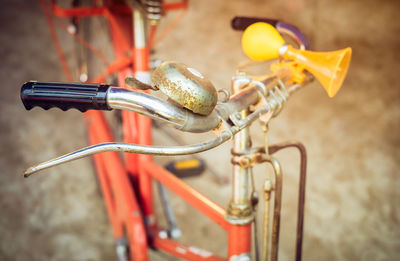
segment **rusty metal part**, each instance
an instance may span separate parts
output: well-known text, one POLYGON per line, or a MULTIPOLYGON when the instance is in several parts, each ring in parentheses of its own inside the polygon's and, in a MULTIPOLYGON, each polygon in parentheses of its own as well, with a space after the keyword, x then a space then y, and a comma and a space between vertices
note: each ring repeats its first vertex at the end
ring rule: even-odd
POLYGON ((186 108, 196 113, 203 115, 209 115, 213 110, 217 102, 218 98, 215 88, 211 82, 194 69, 189 67, 184 64, 176 62, 164 62, 153 72, 152 77, 153 84, 171 99, 186 108))
MULTIPOLYGON (((255 183, 253 170, 254 169, 250 168, 250 174, 251 188, 252 190, 250 194, 250 199, 251 203, 254 213, 257 213, 257 206, 259 201, 259 197, 255 187, 255 183)), ((255 255, 254 257, 255 261, 259 261, 260 259, 259 246, 258 242, 257 223, 257 214, 254 215, 253 226, 253 231, 254 249, 255 255)))
POLYGON ((280 219, 282 199, 282 172, 280 164, 275 158, 269 156, 265 156, 264 160, 269 163, 270 163, 273 169, 274 174, 275 178, 274 199, 273 222, 272 226, 271 247, 271 261, 276 261, 278 258, 279 239, 280 229, 280 219))
POLYGON ((152 24, 154 24, 158 23, 161 18, 163 14, 163 10, 161 0, 141 0, 142 4, 143 4, 147 14, 147 18, 151 21, 152 24))
MULTIPOLYGON (((251 86, 245 89, 253 88, 257 90, 259 99, 257 103, 250 105, 249 109, 251 109, 252 113, 248 115, 246 120, 249 119, 262 118, 264 122, 268 122, 271 118, 277 116, 283 107, 290 93, 287 91, 285 86, 280 80, 273 77, 265 79, 265 82, 256 81, 252 81, 248 84, 251 86), (267 85, 272 87, 267 89, 267 85), (271 83, 275 83, 275 84, 271 86, 271 83)), ((230 120, 237 126, 242 125, 245 119, 237 112, 230 115, 230 120)))
MULTIPOLYGON (((275 160, 267 155, 271 155, 282 149, 292 147, 297 148, 300 153, 300 175, 299 186, 298 207, 297 220, 296 243, 296 261, 300 261, 302 253, 302 242, 304 222, 304 213, 305 193, 306 177, 307 157, 305 147, 301 142, 288 142, 272 145, 268 147, 268 154, 266 153, 265 148, 255 148, 251 150, 251 153, 246 154, 232 151, 233 157, 231 161, 232 163, 245 168, 250 168, 255 165, 265 162, 269 162, 274 168, 276 182, 282 182, 281 179, 282 173, 280 170, 279 163, 275 160)), ((277 188, 275 193, 274 214, 274 226, 271 252, 272 260, 277 260, 279 235, 279 214, 281 206, 280 199, 277 198, 278 194, 282 194, 277 188), (274 231, 276 227, 278 231, 274 231)), ((268 221, 267 224, 264 223, 264 229, 267 229, 268 221)), ((282 187, 276 183, 276 188, 282 187)), ((264 221, 265 222, 266 217, 265 215, 264 221)))
POLYGON ((272 189, 272 184, 271 180, 267 179, 264 184, 264 222, 263 241, 263 260, 268 260, 268 249, 269 221, 269 216, 270 200, 272 189))
POLYGON ((230 162, 234 165, 238 165, 243 168, 247 168, 252 167, 258 164, 264 163, 263 153, 257 152, 255 152, 255 153, 237 156, 232 158, 230 162))
POLYGON ((229 101, 230 95, 231 97, 230 91, 224 88, 217 90, 218 95, 219 94, 222 94, 220 95, 218 101, 220 102, 224 102, 222 103, 229 101))
MULTIPOLYGON (((284 148, 294 147, 298 149, 300 153, 300 178, 299 185, 298 208, 297 221, 296 244, 296 261, 301 261, 302 247, 302 243, 304 220, 305 185, 306 183, 306 169, 307 161, 306 150, 303 144, 299 142, 288 142, 272 145, 268 147, 268 142, 266 137, 265 139, 265 143, 268 148, 267 154, 264 147, 250 149, 240 152, 233 150, 231 152, 233 156, 232 161, 231 159, 232 164, 245 168, 251 169, 254 165, 265 162, 269 162, 274 169, 275 179, 276 184, 275 189, 274 215, 273 222, 273 230, 271 252, 272 260, 277 260, 279 240, 280 213, 281 205, 282 174, 279 162, 273 158, 269 156, 284 148)), ((264 230, 268 231, 269 222, 268 221, 268 213, 270 193, 264 193, 266 205, 265 207, 264 224, 264 230)), ((268 232, 264 232, 264 242, 263 255, 265 260, 267 253, 267 238, 268 232)), ((268 131, 268 125, 264 126, 265 131, 268 131)))
MULTIPOLYGON (((248 169, 251 169, 253 165, 258 164, 265 162, 270 163, 271 167, 272 166, 275 178, 274 201, 273 224, 271 244, 271 260, 276 261, 278 257, 279 238, 280 224, 280 219, 282 191, 282 171, 279 162, 275 158, 271 157, 265 153, 262 149, 257 149, 260 151, 252 154, 243 155, 239 156, 235 159, 236 160, 232 159, 232 163, 236 164, 237 167, 248 169)), ((268 220, 269 216, 268 212, 269 204, 269 194, 268 197, 268 202, 265 194, 265 203, 266 201, 265 211, 267 212, 264 216, 264 229, 264 233, 263 246, 264 244, 263 252, 264 260, 267 260, 267 248, 265 248, 268 240, 268 228, 269 224, 268 220)))
POLYGON ((150 22, 152 24, 157 24, 161 18, 164 13, 162 6, 161 0, 125 0, 125 1, 133 10, 137 10, 143 14, 150 22))
POLYGON ((301 261, 302 251, 303 225, 304 227, 304 211, 306 182, 307 156, 305 147, 302 143, 295 141, 290 141, 286 142, 269 146, 268 150, 269 154, 273 154, 278 151, 286 148, 293 147, 298 149, 300 153, 300 170, 299 185, 298 208, 297 221, 296 244, 296 250, 295 261, 301 261))
MULTIPOLYGON (((196 132, 204 132, 221 127, 221 121, 226 121, 228 129, 233 126, 227 122, 229 118, 235 125, 241 129, 252 123, 256 118, 263 117, 267 122, 282 105, 279 96, 276 100, 269 94, 271 87, 273 90, 278 83, 278 78, 285 77, 287 71, 281 71, 263 80, 263 87, 259 84, 252 84, 251 79, 247 78, 247 81, 242 80, 247 77, 235 77, 235 81, 243 81, 243 88, 229 99, 229 101, 217 104, 215 109, 211 114, 204 116, 196 114, 154 97, 142 93, 124 89, 111 87, 107 96, 107 101, 110 107, 116 109, 125 109, 141 113, 158 120, 166 122, 183 131, 196 132), (256 104, 261 98, 264 106, 260 106, 246 118, 242 118, 239 113, 239 118, 235 119, 233 115, 237 112, 247 108, 251 104, 256 104), (267 96, 264 101, 263 94, 267 96)), ((295 85, 288 88, 288 94, 294 88, 298 88, 299 85, 295 85)))
MULTIPOLYGON (((249 168, 244 168, 238 165, 233 165, 232 192, 232 197, 226 213, 226 220, 232 224, 239 224, 243 225, 248 224, 254 220, 254 214, 253 207, 249 198, 249 168)), ((234 136, 233 147, 235 151, 248 151, 251 147, 251 143, 249 131, 248 127, 242 130, 241 132, 234 136)), ((234 93, 238 93, 242 87, 248 83, 247 79, 237 78, 235 82, 235 78, 232 83, 232 88, 234 93)), ((244 119, 249 115, 249 109, 246 107, 245 109, 240 111, 240 117, 244 119)))
MULTIPOLYGON (((205 132, 213 129, 219 127, 222 120, 226 121, 227 129, 218 133, 218 137, 211 141, 199 144, 185 146, 171 147, 143 146, 134 144, 118 143, 104 143, 90 146, 34 166, 29 168, 25 171, 24 176, 26 177, 38 171, 67 162, 98 153, 110 151, 121 151, 125 152, 158 155, 186 155, 208 150, 217 146, 228 140, 235 134, 247 127, 256 119, 257 114, 252 113, 249 117, 241 120, 239 126, 233 126, 227 121, 234 112, 246 109, 249 105, 254 104, 260 99, 260 86, 255 85, 251 85, 232 96, 228 102, 219 104, 213 113, 207 116, 191 113, 189 111, 183 112, 182 109, 144 93, 132 91, 120 88, 110 87, 107 96, 107 103, 111 108, 120 109, 125 109, 137 112, 172 125, 177 128, 184 131, 199 132, 205 132), (162 113, 159 106, 165 109, 162 113), (147 101, 152 101, 149 105, 147 101), (142 100, 145 96, 146 101, 142 100)), ((266 90, 276 85, 277 78, 285 77, 286 71, 278 71, 276 75, 268 78, 264 81, 265 87, 263 94, 266 94, 266 90)), ((299 85, 293 85, 288 90, 289 94, 298 89, 299 85)), ((268 113, 273 113, 276 107, 269 107, 268 113)))
MULTIPOLYGON (((216 139, 201 144, 173 147, 143 146, 134 144, 118 143, 104 143, 90 146, 34 166, 29 168, 24 172, 24 176, 27 177, 36 172, 54 166, 77 159, 98 153, 110 151, 119 151, 135 153, 158 155, 186 155, 208 150, 217 146, 230 139, 235 134, 252 123, 257 118, 247 118, 241 127, 233 126, 228 130, 221 132, 216 139)), ((108 104, 113 108, 127 109, 139 112, 146 115, 142 99, 136 99, 139 94, 146 95, 145 93, 131 91, 120 88, 108 88, 117 91, 112 96, 110 91, 107 95, 108 104), (130 93, 133 97, 126 94, 118 98, 118 92, 125 92, 130 93), (136 109, 134 101, 139 102, 140 100, 142 105, 136 109), (109 104, 114 104, 113 107, 109 104), (109 102, 114 100, 114 102, 109 102)), ((228 118, 230 114, 228 113, 231 109, 244 107, 243 103, 238 102, 240 96, 235 96, 227 103, 220 104, 229 106, 224 110, 225 114, 220 115, 218 110, 218 117, 223 118, 228 118)), ((257 94, 257 89, 251 86, 241 91, 243 98, 242 102, 251 102, 253 98, 252 93, 257 94)), ((184 126, 179 125, 179 129, 189 131, 195 131, 192 125, 195 123, 184 119, 183 118, 184 126)), ((171 121, 167 120, 164 122, 177 124, 175 116, 171 118, 171 115, 165 113, 164 117, 169 115, 171 121)), ((152 111, 151 109, 156 107, 149 106, 148 116, 152 117, 152 111)), ((162 103, 160 100, 155 103, 166 106, 166 103, 162 103)), ((153 117, 154 118, 160 120, 163 115, 153 117)), ((177 112, 178 107, 174 107, 173 111, 177 112)), ((198 121, 196 121, 196 126, 199 126, 198 121)), ((270 108, 272 113, 274 108, 270 108)), ((251 222, 251 218, 247 221, 251 222)), ((154 96, 152 99, 156 99, 154 96)), ((213 120, 215 117, 211 117, 213 120)))
POLYGON ((251 223, 254 219, 254 213, 253 208, 252 208, 250 203, 248 204, 237 204, 233 202, 230 202, 226 213, 225 218, 229 223, 236 225, 246 225, 251 223))
POLYGON ((158 88, 149 84, 144 83, 132 76, 130 76, 125 79, 125 83, 132 87, 137 88, 135 89, 146 90, 150 89, 158 91, 158 88))

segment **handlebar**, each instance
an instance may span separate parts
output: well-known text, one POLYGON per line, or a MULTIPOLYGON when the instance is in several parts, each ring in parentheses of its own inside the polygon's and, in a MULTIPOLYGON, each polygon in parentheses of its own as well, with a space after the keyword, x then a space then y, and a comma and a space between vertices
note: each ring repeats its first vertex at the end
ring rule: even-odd
MULTIPOLYGON (((183 131, 198 132, 206 132, 213 129, 218 136, 214 139, 198 144, 184 146, 166 147, 119 143, 103 143, 87 147, 29 168, 23 174, 27 177, 38 171, 70 161, 98 153, 110 151, 116 151, 157 155, 183 155, 197 153, 211 149, 223 143, 231 138, 237 133, 248 126, 262 115, 266 115, 268 119, 280 111, 288 96, 300 87, 300 85, 293 85, 286 89, 281 82, 290 77, 290 70, 282 69, 260 81, 253 81, 249 76, 237 76, 235 80, 243 84, 243 89, 234 95, 226 102, 219 102, 211 113, 206 116, 200 115, 145 93, 121 88, 108 86, 105 96, 105 105, 101 107, 92 106, 83 108, 100 110, 119 109, 125 109, 139 113, 168 124, 183 131), (251 106, 255 107, 250 115, 242 119, 239 112, 251 106)), ((25 107, 29 109, 37 105, 46 109, 51 107, 83 109, 81 105, 71 104, 67 107, 63 102, 64 92, 55 93, 51 95, 35 96, 36 101, 29 95, 38 93, 34 86, 45 86, 47 83, 35 83, 29 82, 22 86, 21 94, 25 107)), ((82 90, 88 85, 84 84, 76 84, 69 95, 75 98, 74 93, 82 95, 82 90), (82 85, 82 89, 76 86, 82 85)), ((66 86, 59 82, 59 86, 66 86)))
POLYGON ((268 94, 269 89, 277 85, 279 79, 284 79, 290 76, 290 71, 286 70, 281 70, 276 74, 265 79, 261 85, 252 84, 249 80, 249 86, 233 96, 226 102, 219 102, 213 111, 208 115, 197 114, 190 111, 146 93, 102 84, 64 83, 28 82, 21 87, 21 99, 26 109, 29 110, 36 106, 46 109, 56 107, 66 110, 74 108, 84 112, 88 110, 107 110, 118 109, 134 111, 166 124, 168 124, 182 131, 199 133, 200 132, 205 132, 215 129, 220 126, 222 121, 228 121, 233 114, 242 110, 258 102, 264 96, 268 94))
POLYGON ((270 24, 275 27, 280 21, 276 19, 263 18, 257 17, 251 17, 239 16, 235 16, 231 21, 231 27, 235 30, 243 31, 249 26, 254 23, 259 22, 264 22, 270 24))
POLYGON ((24 84, 21 89, 21 99, 26 109, 29 110, 37 106, 47 110, 52 107, 57 107, 65 111, 71 108, 74 108, 84 112, 91 109, 104 110, 111 110, 106 101, 107 90, 111 87, 105 84, 94 84, 72 83, 58 83, 29 81, 24 84))
MULTIPOLYGON (((100 152, 115 151, 159 155, 183 155, 205 151, 215 147, 230 139, 237 133, 248 126, 263 115, 263 122, 267 122, 279 113, 290 94, 310 81, 314 77, 320 81, 330 97, 333 97, 340 88, 349 66, 351 55, 351 47, 333 52, 319 53, 297 50, 287 45, 277 31, 270 25, 263 23, 256 23, 247 28, 242 39, 243 49, 248 56, 255 60, 284 59, 271 65, 271 74, 260 78, 256 81, 250 77, 240 73, 233 79, 233 84, 241 88, 235 88, 236 93, 226 101, 217 101, 217 95, 214 86, 205 77, 195 70, 181 63, 171 62, 164 63, 155 70, 152 79, 155 86, 148 86, 132 79, 127 82, 140 89, 150 89, 162 91, 173 103, 159 99, 149 94, 107 85, 85 84, 47 83, 30 82, 23 84, 21 91, 21 98, 27 110, 37 106, 47 109, 54 107, 58 107, 64 110, 75 108, 83 112, 90 109, 100 110, 123 109, 133 111, 170 125, 180 130, 190 132, 203 132, 212 131, 218 136, 214 139, 203 143, 185 146, 171 147, 146 146, 134 144, 116 143, 104 143, 87 147, 32 167, 24 172, 25 177, 43 169, 100 152), (248 108, 250 113, 243 119, 240 112, 248 108), (287 89, 285 83, 293 84, 287 89)), ((300 39, 300 47, 304 48, 305 43, 300 39)), ((296 28, 287 28, 290 32, 294 32, 296 28)))
POLYGON ((234 30, 243 31, 253 24, 258 22, 262 22, 267 23, 273 26, 280 32, 288 35, 299 45, 300 49, 309 49, 310 45, 307 39, 301 32, 297 27, 291 24, 275 19, 256 17, 235 16, 231 21, 231 26, 234 30))

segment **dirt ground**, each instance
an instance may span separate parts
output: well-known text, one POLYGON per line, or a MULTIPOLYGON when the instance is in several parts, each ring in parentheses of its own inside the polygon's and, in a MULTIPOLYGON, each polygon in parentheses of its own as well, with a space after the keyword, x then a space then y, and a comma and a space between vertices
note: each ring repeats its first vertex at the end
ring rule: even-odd
MULTIPOLYGON (((260 16, 278 18, 297 25, 309 38, 315 51, 327 51, 352 46, 353 57, 348 76, 342 89, 334 99, 330 99, 316 82, 295 95, 288 103, 280 116, 271 122, 270 138, 272 142, 294 139, 303 141, 307 148, 309 157, 303 254, 303 260, 400 260, 400 164, 400 86, 397 79, 400 63, 400 36, 399 1, 343 1, 314 0, 226 1, 190 1, 190 8, 175 30, 158 45, 156 57, 166 60, 177 60, 190 65, 206 75, 217 88, 228 88, 236 65, 246 59, 240 48, 240 33, 230 30, 230 19, 236 15, 260 16)), ((52 81, 65 81, 49 32, 38 1, 2 0, 0 12, 0 77, 2 81, 0 106, 0 260, 116 260, 114 245, 105 209, 89 159, 84 159, 57 167, 29 179, 23 179, 21 174, 26 167, 87 145, 85 128, 81 113, 74 110, 65 112, 55 109, 45 111, 37 108, 29 112, 25 111, 19 97, 20 86, 27 80, 52 81)), ((173 206, 183 233, 182 242, 193 244, 226 256, 226 236, 222 229, 213 224, 188 205, 170 193, 173 206)), ((284 172, 282 225, 279 256, 282 261, 294 259, 295 224, 298 178, 297 169, 298 161, 296 151, 279 152, 284 172)), ((190 184, 224 207, 229 201, 231 185, 217 185, 211 172, 207 171, 203 176, 186 180, 190 184)), ((200 155, 214 171, 226 179, 230 178, 230 142, 220 147, 200 155)), ((161 130, 155 129, 153 143, 161 145, 178 145, 161 130)), ((201 141, 206 136, 184 134, 168 129, 185 144, 201 141)), ((74 54, 74 50, 68 37, 61 36, 68 57, 74 54)), ((261 132, 256 123, 252 130, 255 144, 263 139, 261 132)), ((151 260, 176 260, 168 256, 151 251, 151 260)), ((263 167, 257 167, 255 175, 258 183, 262 183, 265 176, 263 167)), ((156 161, 162 164, 171 159, 157 157, 156 161)), ((171 21, 175 13, 166 19, 171 21)))

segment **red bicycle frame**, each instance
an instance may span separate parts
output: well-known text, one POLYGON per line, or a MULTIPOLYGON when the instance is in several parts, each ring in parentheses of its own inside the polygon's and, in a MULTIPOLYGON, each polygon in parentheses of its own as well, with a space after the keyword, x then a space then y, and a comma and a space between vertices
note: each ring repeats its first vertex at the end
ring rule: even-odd
MULTIPOLYGON (((126 154, 124 161, 117 152, 108 152, 95 155, 94 160, 113 233, 114 239, 120 239, 126 236, 129 240, 130 258, 134 260, 148 260, 147 250, 149 245, 177 256, 189 260, 225 260, 206 251, 193 247, 184 245, 174 240, 160 237, 154 209, 152 186, 152 179, 156 180, 185 200, 199 211, 226 230, 228 234, 228 260, 232 257, 249 254, 251 250, 251 224, 243 225, 235 225, 228 222, 225 218, 226 210, 215 203, 185 183, 163 168, 154 163, 152 157, 148 155, 126 154)), ((72 77, 59 42, 53 21, 52 16, 67 18, 75 17, 102 16, 108 20, 110 34, 115 55, 115 61, 109 63, 105 71, 92 81, 98 83, 105 82, 106 76, 117 73, 119 86, 128 88, 124 81, 127 76, 135 76, 142 80, 149 76, 149 49, 147 41, 135 25, 135 31, 132 27, 132 20, 136 21, 138 14, 128 6, 114 4, 113 0, 105 1, 104 6, 68 8, 62 8, 51 2, 50 6, 46 5, 46 0, 40 0, 65 73, 68 80, 72 82, 72 77)), ((124 142, 147 145, 152 144, 151 130, 152 126, 150 118, 132 112, 122 111, 122 118, 124 142)), ((103 113, 104 112, 92 110, 85 113, 85 118, 87 125, 91 144, 114 141, 113 135, 103 113)), ((187 8, 187 1, 182 2, 162 4, 165 11, 187 8)), ((83 39, 78 40, 85 45, 88 45, 83 39)))

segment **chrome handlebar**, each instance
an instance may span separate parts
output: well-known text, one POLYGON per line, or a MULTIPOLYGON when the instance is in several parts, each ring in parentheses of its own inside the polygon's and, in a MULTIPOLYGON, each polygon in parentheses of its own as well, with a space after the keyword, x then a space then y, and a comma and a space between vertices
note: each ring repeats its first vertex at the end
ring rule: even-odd
MULTIPOLYGON (((290 70, 286 69, 282 69, 275 74, 269 77, 260 82, 252 81, 250 77, 246 76, 238 76, 233 79, 243 81, 244 89, 231 97, 227 102, 218 102, 213 111, 207 115, 202 115, 195 113, 146 93, 115 87, 110 87, 107 92, 107 105, 113 109, 130 110, 144 115, 161 122, 172 126, 182 131, 198 133, 211 131, 219 127, 222 122, 230 120, 238 124, 236 114, 252 105, 256 104, 260 99, 272 94, 270 91, 274 86, 281 86, 279 83, 290 77, 290 70)), ((282 92, 286 92, 285 87, 278 90, 281 99, 286 99, 287 94, 283 95, 282 92)), ((269 103, 277 103, 271 95, 269 99, 269 103)))
POLYGON ((179 107, 149 94, 117 87, 109 87, 107 94, 107 103, 109 107, 113 109, 130 110, 144 115, 161 122, 172 126, 179 130, 191 132, 205 132, 218 127, 219 121, 218 117, 214 110, 211 114, 205 116, 193 113, 185 108, 179 107))
POLYGON ((282 69, 261 81, 253 81, 250 76, 242 75, 237 76, 232 80, 243 86, 241 91, 232 96, 225 102, 218 102, 213 111, 207 116, 197 114, 146 93, 114 87, 110 87, 107 92, 107 103, 110 108, 117 109, 123 109, 133 111, 170 125, 180 130, 190 132, 204 132, 213 131, 217 137, 209 141, 197 144, 182 146, 169 147, 119 143, 103 143, 83 148, 29 168, 24 173, 25 178, 36 172, 54 166, 98 153, 113 151, 158 155, 181 155, 192 154, 205 151, 213 148, 232 138, 237 133, 248 126, 263 114, 265 122, 278 114, 286 100, 293 92, 306 83, 293 85, 287 88, 283 83, 290 77, 290 70, 282 69), (240 112, 250 107, 252 112, 245 118, 241 119, 240 112))

